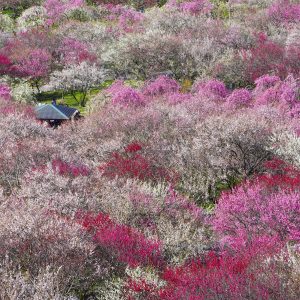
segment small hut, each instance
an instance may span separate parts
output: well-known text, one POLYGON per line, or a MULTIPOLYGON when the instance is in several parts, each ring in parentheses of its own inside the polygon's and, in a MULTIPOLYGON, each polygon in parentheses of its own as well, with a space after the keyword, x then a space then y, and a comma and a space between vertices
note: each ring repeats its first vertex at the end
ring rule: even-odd
POLYGON ((75 120, 79 118, 80 118, 80 113, 77 109, 63 105, 58 105, 53 103, 51 104, 42 104, 35 107, 35 111, 37 119, 45 122, 49 123, 50 126, 55 128, 60 125, 64 122, 70 120, 75 120))

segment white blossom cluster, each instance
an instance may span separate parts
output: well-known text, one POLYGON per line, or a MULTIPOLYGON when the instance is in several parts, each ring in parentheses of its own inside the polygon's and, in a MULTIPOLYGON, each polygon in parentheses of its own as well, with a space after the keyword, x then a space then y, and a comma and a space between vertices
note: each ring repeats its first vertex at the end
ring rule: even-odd
POLYGON ((40 6, 32 6, 23 12, 21 16, 17 19, 17 29, 20 31, 25 31, 29 29, 30 28, 40 26, 44 24, 46 17, 46 11, 44 7, 40 6))
POLYGON ((102 83, 106 77, 106 72, 101 68, 95 65, 92 65, 86 62, 82 62, 81 64, 77 65, 71 65, 61 71, 54 71, 51 75, 49 86, 51 86, 53 90, 58 89, 56 90, 73 91, 80 91, 87 92, 91 88, 96 86, 102 83))
POLYGON ((15 100, 22 103, 29 103, 33 101, 34 99, 34 90, 30 84, 28 82, 22 81, 22 82, 15 84, 12 88, 12 95, 15 100))
POLYGON ((284 132, 272 135, 272 145, 270 148, 275 154, 290 162, 295 165, 295 166, 300 167, 300 138, 294 132, 284 131, 284 132))
POLYGON ((0 31, 7 32, 11 32, 13 31, 15 26, 14 22, 12 18, 5 14, 0 13, 0 31))

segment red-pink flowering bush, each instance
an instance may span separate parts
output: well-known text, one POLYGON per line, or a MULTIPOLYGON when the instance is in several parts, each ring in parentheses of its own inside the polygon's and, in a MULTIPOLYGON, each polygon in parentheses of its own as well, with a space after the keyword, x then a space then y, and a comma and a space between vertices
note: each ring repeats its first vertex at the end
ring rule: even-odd
POLYGON ((171 94, 179 92, 180 88, 179 84, 175 81, 177 80, 172 79, 167 76, 162 75, 162 76, 157 77, 154 81, 151 81, 146 84, 143 89, 143 94, 147 96, 160 96, 166 94, 171 94))
POLYGON ((0 73, 1 75, 5 74, 9 74, 9 73, 11 66, 12 62, 11 61, 7 56, 0 53, 0 73))
POLYGON ((137 151, 142 150, 142 145, 134 143, 125 147, 125 153, 120 153, 116 152, 112 153, 110 160, 100 166, 99 169, 103 176, 110 178, 114 178, 119 176, 127 178, 134 178, 142 180, 148 180, 156 182, 163 181, 171 182, 175 182, 179 179, 176 173, 168 170, 163 167, 156 165, 154 161, 152 161, 137 151))
POLYGON ((268 75, 263 75, 255 80, 255 85, 254 94, 260 93, 271 87, 275 86, 277 83, 281 81, 279 77, 277 76, 270 75, 266 74, 268 75))
POLYGON ((118 224, 111 220, 109 216, 102 213, 95 215, 86 213, 86 214, 79 212, 77 217, 79 221, 87 230, 93 234, 94 241, 102 247, 107 249, 111 256, 116 257, 116 259, 133 267, 140 265, 147 265, 160 266, 162 262, 161 249, 160 251, 161 246, 159 241, 152 241, 145 238, 145 236, 136 230, 127 226, 118 224))
POLYGON ((82 176, 88 176, 90 173, 91 172, 87 166, 78 164, 72 164, 65 162, 60 159, 56 159, 52 161, 52 167, 54 171, 55 172, 60 175, 63 176, 69 176, 73 177, 82 176))
POLYGON ((243 51, 241 52, 245 66, 248 79, 251 83, 259 77, 265 74, 272 73, 278 76, 282 79, 286 77, 290 74, 297 76, 299 75, 299 62, 300 52, 299 47, 295 46, 291 46, 286 48, 282 43, 276 42, 268 38, 266 34, 263 33, 258 35, 256 45, 249 50, 251 51, 243 51))
POLYGON ((216 100, 220 100, 224 101, 226 96, 228 95, 228 91, 224 83, 218 80, 214 79, 210 80, 197 82, 193 85, 192 91, 197 93, 200 95, 216 100))
POLYGON ((275 158, 270 161, 266 162, 264 165, 266 169, 265 173, 258 176, 256 180, 264 187, 264 189, 270 190, 270 192, 275 192, 279 190, 289 191, 293 191, 298 192, 300 188, 300 171, 291 165, 279 159, 275 158))
POLYGON ((200 259, 187 264, 178 268, 166 270, 163 275, 163 279, 169 283, 166 288, 159 292, 160 299, 166 299, 171 300, 188 298, 189 299, 216 299, 220 298, 229 299, 246 299, 248 293, 262 299, 266 298, 267 295, 263 287, 256 283, 255 277, 251 273, 247 274, 247 268, 250 262, 246 259, 230 257, 226 258, 219 258, 215 255, 211 254, 204 263, 200 259))
POLYGON ((199 300, 212 299, 231 299, 240 300, 253 297, 255 299, 269 299, 273 297, 277 299, 284 299, 286 287, 281 283, 278 274, 274 272, 275 268, 273 264, 264 263, 264 259, 269 255, 273 255, 277 251, 274 251, 274 244, 265 242, 263 249, 255 243, 251 249, 244 248, 237 252, 233 253, 226 253, 218 254, 214 252, 209 252, 201 258, 196 258, 176 267, 169 267, 165 269, 160 278, 165 281, 163 286, 148 283, 142 280, 137 280, 129 279, 126 291, 132 295, 132 299, 136 299, 135 297, 141 296, 145 299, 165 299, 169 300, 182 299, 195 299, 199 300))
POLYGON ((252 99, 252 95, 250 91, 246 89, 235 89, 226 99, 227 105, 230 107, 235 108, 248 107, 250 104, 252 99))
POLYGON ((131 153, 136 152, 142 150, 142 146, 141 144, 137 142, 134 142, 126 146, 124 150, 126 151, 124 152, 131 153))
POLYGON ((270 72, 273 72, 277 75, 284 78, 287 74, 287 66, 284 60, 284 47, 272 41, 268 40, 264 34, 262 34, 258 37, 258 41, 257 45, 250 50, 250 55, 245 52, 244 61, 246 65, 246 71, 248 75, 249 80, 252 81, 256 80, 259 77, 270 72))
POLYGON ((123 81, 118 80, 105 91, 111 96, 112 102, 114 104, 116 104, 124 106, 141 106, 145 105, 145 100, 142 94, 137 91, 133 88, 124 85, 123 81))

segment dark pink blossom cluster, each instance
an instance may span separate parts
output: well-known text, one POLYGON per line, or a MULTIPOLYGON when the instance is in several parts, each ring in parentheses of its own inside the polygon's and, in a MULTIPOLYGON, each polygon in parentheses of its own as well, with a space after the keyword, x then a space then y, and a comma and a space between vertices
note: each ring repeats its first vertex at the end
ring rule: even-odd
POLYGON ((163 75, 158 77, 154 80, 148 82, 143 89, 143 91, 144 95, 149 96, 159 96, 167 94, 174 94, 179 92, 180 88, 179 84, 173 79, 166 76, 163 75))
POLYGON ((225 100, 225 98, 228 94, 228 91, 224 83, 218 80, 214 79, 210 80, 201 81, 196 83, 195 83, 193 87, 193 91, 201 95, 208 97, 212 97, 213 99, 220 100, 225 100))
POLYGON ((56 173, 62 176, 69 176, 74 177, 83 176, 87 176, 89 175, 91 171, 90 170, 87 166, 83 165, 74 164, 72 163, 68 163, 60 159, 56 159, 52 161, 52 167, 55 173, 56 173))
POLYGON ((111 96, 113 105, 114 104, 118 104, 124 106, 142 106, 145 104, 145 100, 142 94, 135 90, 135 89, 125 85, 123 81, 119 80, 120 81, 113 82, 115 83, 106 90, 111 96))
POLYGON ((98 167, 102 175, 109 178, 121 177, 130 178, 134 178, 142 180, 148 180, 156 182, 163 181, 172 183, 178 181, 178 174, 172 170, 168 170, 163 167, 156 165, 155 161, 149 159, 141 153, 142 145, 135 142, 134 143, 127 145, 124 153, 115 152, 111 154, 111 158, 106 162, 98 167))
POLYGON ((115 257, 119 261, 127 264, 132 267, 135 267, 140 265, 160 266, 162 262, 161 245, 159 241, 153 241, 148 239, 142 234, 135 229, 127 226, 115 223, 108 215, 101 213, 95 215, 88 213, 78 212, 78 220, 83 226, 87 230, 93 234, 93 238, 95 242, 106 249, 111 256, 115 257))
POLYGON ((274 2, 269 6, 268 11, 268 15, 271 20, 280 23, 296 23, 300 21, 300 4, 296 3, 291 2, 293 1, 287 0, 280 0, 274 2))
POLYGON ((5 84, 0 84, 0 99, 9 100, 11 99, 11 90, 9 86, 5 84))

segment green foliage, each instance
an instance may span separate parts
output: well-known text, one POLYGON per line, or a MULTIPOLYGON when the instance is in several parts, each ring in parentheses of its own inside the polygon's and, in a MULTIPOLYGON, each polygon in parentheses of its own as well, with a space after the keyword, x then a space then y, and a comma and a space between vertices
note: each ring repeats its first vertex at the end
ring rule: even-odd
POLYGON ((82 9, 78 8, 79 9, 75 9, 70 12, 69 17, 71 19, 76 20, 82 22, 86 22, 90 20, 91 19, 87 11, 86 11, 82 9))
POLYGON ((40 5, 42 2, 42 0, 10 0, 12 1, 1 0, 0 3, 0 12, 3 12, 1 13, 6 14, 15 19, 19 17, 22 13, 23 11, 32 6, 36 5, 40 5))
POLYGON ((222 19, 226 19, 225 20, 230 18, 230 9, 229 4, 227 0, 212 0, 211 2, 214 6, 213 11, 212 9, 212 14, 214 18, 222 19))
POLYGON ((2 10, 1 13, 7 15, 11 17, 14 17, 15 11, 14 13, 14 9, 10 8, 6 8, 2 10))
POLYGON ((165 5, 168 1, 166 0, 158 0, 158 6, 161 7, 165 5))

